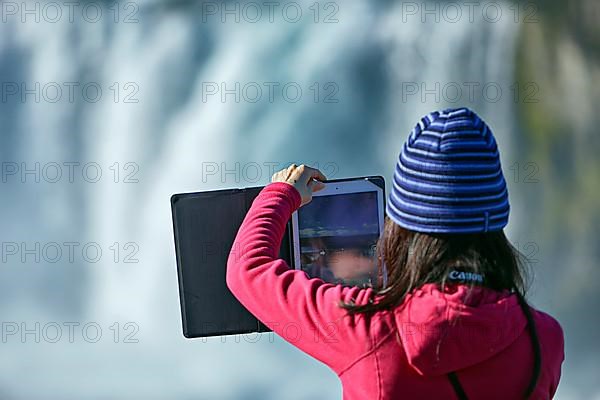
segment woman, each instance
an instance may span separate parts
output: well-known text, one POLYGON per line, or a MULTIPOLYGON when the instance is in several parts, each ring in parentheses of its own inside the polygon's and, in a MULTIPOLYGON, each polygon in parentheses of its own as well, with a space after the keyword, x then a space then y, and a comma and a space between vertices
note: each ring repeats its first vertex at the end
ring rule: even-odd
POLYGON ((563 331, 557 321, 550 316, 527 305, 524 296, 526 278, 518 252, 508 241, 503 232, 509 213, 508 195, 495 139, 489 127, 471 110, 464 108, 434 112, 422 118, 410 134, 400 153, 386 209, 385 229, 378 245, 378 253, 388 272, 388 285, 380 290, 334 285, 292 269, 277 255, 286 224, 294 210, 311 201, 312 193, 323 188, 326 177, 316 169, 294 165, 273 175, 272 182, 258 195, 239 230, 233 248, 246 250, 229 256, 227 271, 227 285, 243 305, 274 331, 299 348, 329 366, 341 378, 345 400, 386 399, 548 399, 554 395, 559 381, 564 353, 563 331))

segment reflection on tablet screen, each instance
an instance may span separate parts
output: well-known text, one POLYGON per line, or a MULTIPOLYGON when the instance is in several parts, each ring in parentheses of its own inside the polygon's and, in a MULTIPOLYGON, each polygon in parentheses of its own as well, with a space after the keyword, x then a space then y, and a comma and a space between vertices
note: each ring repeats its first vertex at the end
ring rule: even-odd
POLYGON ((314 196, 312 201, 298 210, 298 219, 301 268, 311 277, 319 277, 328 282, 352 285, 376 287, 378 282, 376 244, 379 237, 379 227, 376 192, 364 192, 347 194, 314 196))

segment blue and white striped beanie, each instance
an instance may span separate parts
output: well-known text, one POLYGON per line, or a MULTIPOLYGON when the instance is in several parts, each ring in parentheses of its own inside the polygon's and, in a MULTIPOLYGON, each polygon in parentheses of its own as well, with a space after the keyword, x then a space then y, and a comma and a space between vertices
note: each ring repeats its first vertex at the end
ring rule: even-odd
POLYGON ((476 113, 467 108, 459 108, 433 112, 422 118, 411 132, 401 151, 394 174, 393 186, 386 207, 387 214, 395 223, 409 230, 430 233, 475 233, 501 230, 508 223, 509 207, 507 186, 502 172, 497 144, 491 130, 476 113))

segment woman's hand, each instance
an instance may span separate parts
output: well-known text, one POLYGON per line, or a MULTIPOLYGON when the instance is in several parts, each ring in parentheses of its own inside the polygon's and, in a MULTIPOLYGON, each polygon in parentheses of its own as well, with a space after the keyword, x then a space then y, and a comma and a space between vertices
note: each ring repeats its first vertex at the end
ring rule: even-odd
POLYGON ((301 206, 302 206, 308 203, 312 200, 312 193, 316 192, 325 188, 325 184, 320 181, 325 181, 326 177, 317 169, 309 167, 304 165, 296 166, 296 164, 292 164, 287 168, 275 173, 271 178, 271 182, 284 182, 289 184, 296 188, 300 194, 302 199, 301 206))

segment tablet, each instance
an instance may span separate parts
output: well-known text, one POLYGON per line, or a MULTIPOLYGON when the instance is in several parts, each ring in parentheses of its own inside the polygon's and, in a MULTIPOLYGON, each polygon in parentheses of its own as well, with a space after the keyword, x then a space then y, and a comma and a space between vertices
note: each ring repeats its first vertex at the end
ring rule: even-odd
POLYGON ((384 217, 384 195, 383 185, 376 176, 356 179, 327 181, 324 189, 313 194, 312 201, 298 209, 292 216, 293 268, 305 271, 310 278, 315 277, 331 283, 365 287, 381 288, 386 286, 387 276, 385 265, 378 267, 377 242, 383 231, 384 217))
MULTIPOLYGON (((254 200, 264 187, 249 187, 176 194, 171 197, 174 238, 183 331, 185 338, 191 338, 260 332, 270 332, 268 328, 242 305, 229 290, 226 284, 226 266, 231 246, 244 219, 254 200)), ((356 283, 373 282, 373 275, 351 278, 337 271, 329 277, 325 274, 336 271, 336 264, 332 268, 316 270, 322 260, 317 259, 303 268, 300 260, 313 259, 316 253, 306 247, 314 241, 328 244, 322 248, 329 263, 344 257, 358 262, 339 262, 340 271, 351 271, 371 261, 374 245, 383 225, 383 195, 385 183, 381 176, 366 177, 327 181, 325 189, 314 194, 312 202, 300 208, 286 225, 278 256, 289 264, 305 270, 311 276, 322 276, 331 282, 340 281, 350 284, 356 283), (340 232, 346 236, 338 238, 327 238, 328 230, 340 232), (292 229, 293 220, 304 229, 301 233, 292 229), (300 237, 304 244, 304 253, 300 253, 300 237), (296 236, 296 252, 292 242, 296 236), (345 214, 352 216, 351 221, 345 214)), ((371 272, 371 264, 366 264, 364 271, 371 272)))

